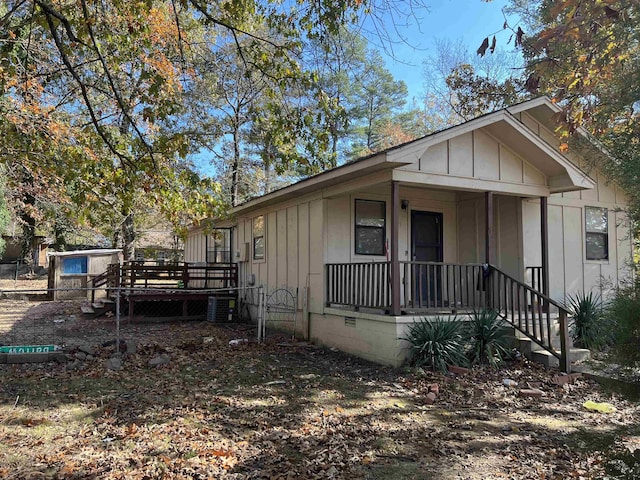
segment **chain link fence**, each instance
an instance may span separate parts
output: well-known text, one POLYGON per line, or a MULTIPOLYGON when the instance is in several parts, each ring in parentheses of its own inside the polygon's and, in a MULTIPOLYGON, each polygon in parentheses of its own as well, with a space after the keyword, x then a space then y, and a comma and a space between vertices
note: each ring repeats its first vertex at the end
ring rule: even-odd
POLYGON ((244 323, 251 326, 254 338, 262 339, 266 305, 263 287, 222 289, 138 288, 117 287, 108 289, 68 288, 61 289, 27 288, 22 284, 10 289, 4 285, 0 292, 0 352, 7 349, 43 346, 62 348, 80 344, 98 344, 109 341, 116 341, 118 346, 124 338, 122 326, 147 324, 167 325, 174 321, 207 321, 220 324, 233 323, 244 323), (55 294, 64 300, 50 300, 55 294))

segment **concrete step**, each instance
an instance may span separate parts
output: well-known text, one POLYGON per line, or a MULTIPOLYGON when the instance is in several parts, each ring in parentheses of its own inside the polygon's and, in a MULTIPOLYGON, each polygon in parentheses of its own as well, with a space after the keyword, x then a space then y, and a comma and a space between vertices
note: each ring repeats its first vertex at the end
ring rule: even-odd
POLYGON ((91 304, 91 306, 83 305, 80 307, 81 311, 85 317, 95 318, 115 309, 115 302, 108 302, 98 301, 91 304))
MULTIPOLYGON (((542 364, 547 368, 559 368, 559 360, 546 350, 535 350, 531 352, 531 360, 542 364)), ((569 351, 569 359, 572 364, 585 361, 590 358, 590 351, 586 349, 572 348, 569 351)))
MULTIPOLYGON (((525 357, 542 364, 547 368, 559 368, 559 360, 549 352, 540 348, 540 346, 532 340, 526 337, 520 338, 516 338, 516 347, 525 357)), ((570 362, 575 363, 582 362, 590 358, 590 350, 571 347, 569 351, 570 362)), ((561 351, 560 347, 554 345, 553 347, 557 352, 561 351)))

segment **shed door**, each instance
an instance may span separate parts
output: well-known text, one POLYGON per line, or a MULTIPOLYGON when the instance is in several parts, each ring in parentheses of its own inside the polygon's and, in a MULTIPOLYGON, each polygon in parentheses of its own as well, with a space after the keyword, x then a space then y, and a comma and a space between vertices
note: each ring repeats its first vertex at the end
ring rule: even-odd
MULTIPOLYGON (((416 262, 443 262, 443 214, 437 212, 411 211, 411 239, 412 259, 416 262)), ((442 304, 442 269, 441 265, 417 264, 413 266, 414 305, 422 307, 436 307, 442 304)))

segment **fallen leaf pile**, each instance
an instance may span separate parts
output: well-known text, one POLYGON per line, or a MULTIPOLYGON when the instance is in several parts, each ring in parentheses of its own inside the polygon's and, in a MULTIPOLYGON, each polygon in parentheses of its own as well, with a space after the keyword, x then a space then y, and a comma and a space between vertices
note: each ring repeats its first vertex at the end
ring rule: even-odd
POLYGON ((123 339, 135 343, 135 353, 121 352, 122 370, 110 370, 104 365, 116 352, 112 328, 98 321, 87 321, 85 327, 109 333, 110 338, 93 338, 94 355, 79 355, 71 349, 69 361, 83 359, 71 370, 63 363, 0 365, 0 478, 84 479, 89 478, 122 479, 379 479, 414 478, 470 479, 503 478, 514 479, 619 478, 636 468, 633 459, 640 456, 639 407, 583 377, 560 386, 553 373, 522 360, 500 370, 475 370, 459 375, 387 368, 302 342, 290 342, 272 335, 264 345, 250 341, 229 345, 230 340, 253 337, 247 326, 220 326, 205 322, 122 325, 123 339), (582 407, 586 401, 610 403, 617 411, 605 415, 582 407), (518 395, 521 389, 540 389, 542 396, 528 397, 518 395), (169 362, 150 367, 150 360, 165 355, 169 362), (437 391, 436 401, 429 405, 427 394, 437 391))

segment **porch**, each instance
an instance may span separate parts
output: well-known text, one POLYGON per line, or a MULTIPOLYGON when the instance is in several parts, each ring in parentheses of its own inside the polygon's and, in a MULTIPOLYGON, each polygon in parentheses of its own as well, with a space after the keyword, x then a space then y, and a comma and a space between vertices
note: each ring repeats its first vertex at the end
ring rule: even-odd
MULTIPOLYGON (((437 262, 400 261, 399 266, 401 286, 397 296, 393 291, 392 262, 381 262, 338 264, 326 264, 325 272, 326 309, 334 312, 340 308, 348 316, 350 311, 398 317, 413 317, 439 315, 465 315, 484 309, 494 310, 502 318, 527 338, 558 359, 561 369, 568 372, 570 368, 568 322, 568 313, 565 306, 555 301, 526 283, 507 274, 492 264, 460 264, 437 262), (554 340, 554 325, 558 323, 559 345, 554 340), (399 313, 394 314, 394 299, 398 300, 399 313)), ((540 267, 531 267, 531 282, 540 282, 540 267)))

